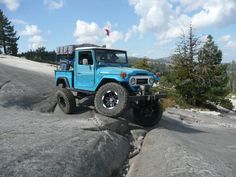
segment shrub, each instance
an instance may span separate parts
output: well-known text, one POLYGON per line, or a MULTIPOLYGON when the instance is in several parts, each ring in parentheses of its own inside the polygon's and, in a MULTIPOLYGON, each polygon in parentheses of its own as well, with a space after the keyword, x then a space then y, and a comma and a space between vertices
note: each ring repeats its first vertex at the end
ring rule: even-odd
POLYGON ((175 107, 176 105, 176 99, 173 97, 168 97, 170 98, 166 98, 161 101, 161 103, 164 109, 168 108, 169 107, 175 107))
POLYGON ((232 103, 229 99, 222 99, 219 104, 221 106, 227 109, 232 110, 233 110, 234 107, 232 103))

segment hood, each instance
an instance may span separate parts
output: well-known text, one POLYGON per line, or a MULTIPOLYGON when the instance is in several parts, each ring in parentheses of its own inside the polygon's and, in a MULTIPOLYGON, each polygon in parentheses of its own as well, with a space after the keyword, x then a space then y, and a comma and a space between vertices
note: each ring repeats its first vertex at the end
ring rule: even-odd
POLYGON ((134 75, 138 74, 149 75, 150 73, 150 72, 145 70, 133 68, 125 67, 102 67, 98 68, 97 72, 100 74, 118 74, 118 75, 122 72, 128 73, 126 74, 128 75, 134 75))

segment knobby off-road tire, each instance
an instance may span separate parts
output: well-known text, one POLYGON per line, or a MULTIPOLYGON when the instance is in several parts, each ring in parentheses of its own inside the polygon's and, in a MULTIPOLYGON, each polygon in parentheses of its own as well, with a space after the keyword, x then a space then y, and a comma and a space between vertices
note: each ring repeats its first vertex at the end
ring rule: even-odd
POLYGON ((65 88, 60 88, 56 93, 57 103, 61 109, 65 114, 71 114, 75 112, 76 104, 76 102, 74 96, 71 91, 65 88))
POLYGON ((136 123, 142 126, 149 127, 156 125, 161 119, 162 117, 163 112, 163 108, 159 101, 157 103, 143 106, 134 107, 133 109, 133 113, 135 120, 136 123))
POLYGON ((113 82, 102 85, 96 93, 94 101, 94 105, 97 111, 98 112, 106 116, 113 117, 117 117, 123 114, 124 112, 128 107, 128 93, 126 89, 121 85, 117 83, 116 83, 113 82))

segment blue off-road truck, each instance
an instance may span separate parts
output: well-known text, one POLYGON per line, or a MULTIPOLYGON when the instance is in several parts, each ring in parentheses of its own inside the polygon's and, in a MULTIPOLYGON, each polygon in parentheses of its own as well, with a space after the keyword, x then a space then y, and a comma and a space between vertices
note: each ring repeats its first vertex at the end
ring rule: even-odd
POLYGON ((128 108, 132 108, 135 120, 139 124, 143 126, 152 126, 159 122, 162 116, 162 107, 160 103, 160 98, 162 98, 166 95, 157 93, 152 93, 151 90, 152 86, 160 80, 160 76, 144 70, 129 67, 128 61, 127 52, 123 50, 110 49, 94 45, 86 44, 80 45, 72 45, 60 47, 57 48, 57 56, 60 61, 60 68, 55 71, 55 76, 56 86, 61 87, 56 91, 57 102, 62 111, 67 114, 70 114, 74 112, 76 107, 76 99, 81 99, 93 95, 94 101, 94 106, 97 112, 110 117, 117 117, 122 115, 128 108))

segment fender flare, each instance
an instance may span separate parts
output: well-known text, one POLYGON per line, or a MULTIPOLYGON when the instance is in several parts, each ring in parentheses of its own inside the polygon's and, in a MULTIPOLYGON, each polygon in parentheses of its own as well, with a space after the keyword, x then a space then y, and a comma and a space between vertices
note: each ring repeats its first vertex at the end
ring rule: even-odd
POLYGON ((118 80, 117 78, 113 77, 105 77, 103 78, 102 78, 98 85, 96 87, 95 91, 96 91, 103 85, 107 83, 112 82, 118 83, 124 87, 129 91, 130 91, 129 85, 126 84, 128 83, 122 80, 118 80))
POLYGON ((69 88, 70 88, 70 85, 68 79, 65 77, 60 77, 57 79, 56 86, 60 85, 58 84, 63 84, 64 87, 69 88))

